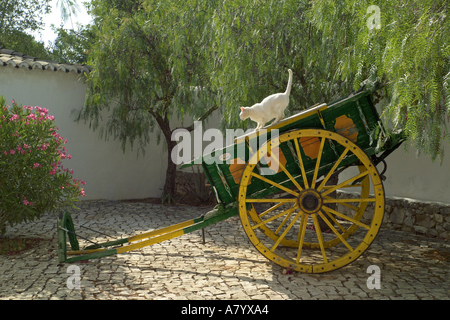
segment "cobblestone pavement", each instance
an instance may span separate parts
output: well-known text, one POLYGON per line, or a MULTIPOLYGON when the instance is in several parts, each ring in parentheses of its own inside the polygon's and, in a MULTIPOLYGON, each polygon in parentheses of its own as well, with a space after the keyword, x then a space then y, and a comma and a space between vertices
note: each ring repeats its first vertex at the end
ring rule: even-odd
MULTIPOLYGON (((391 230, 381 230, 373 245, 357 260, 348 266, 325 274, 282 274, 284 269, 268 261, 249 243, 237 216, 207 228, 205 245, 199 231, 128 253, 72 264, 79 272, 80 278, 79 289, 70 277, 74 274, 69 264, 58 264, 56 233, 56 217, 47 216, 36 222, 9 228, 7 235, 46 238, 39 247, 16 255, 0 256, 0 299, 153 299, 239 299, 244 300, 343 299, 449 299, 449 244, 442 240, 424 237, 391 230), (381 272, 380 289, 369 289, 367 285, 369 274, 366 269, 371 265, 379 266, 381 272)), ((84 225, 111 235, 115 238, 124 237, 190 219, 205 213, 209 208, 178 206, 165 206, 143 203, 112 201, 85 201, 80 204, 81 209, 71 212, 76 230, 92 239, 105 240, 88 230, 78 229, 78 225, 84 225)))

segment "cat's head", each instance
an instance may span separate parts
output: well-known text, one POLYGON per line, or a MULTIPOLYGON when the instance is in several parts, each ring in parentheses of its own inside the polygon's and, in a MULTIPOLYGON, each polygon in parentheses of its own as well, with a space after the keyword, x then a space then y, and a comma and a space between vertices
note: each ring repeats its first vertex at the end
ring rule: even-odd
POLYGON ((241 111, 239 116, 242 121, 246 120, 249 116, 248 108, 244 107, 240 107, 240 109, 241 111))

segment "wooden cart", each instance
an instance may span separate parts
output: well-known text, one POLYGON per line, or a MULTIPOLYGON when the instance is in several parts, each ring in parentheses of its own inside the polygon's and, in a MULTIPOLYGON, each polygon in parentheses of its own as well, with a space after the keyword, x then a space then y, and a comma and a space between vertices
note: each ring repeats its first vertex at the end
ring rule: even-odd
POLYGON ((276 264, 302 272, 317 273, 326 272, 345 266, 359 257, 374 240, 382 223, 384 212, 384 199, 383 178, 375 167, 404 141, 403 134, 387 132, 373 103, 371 91, 366 90, 352 94, 329 104, 320 104, 263 129, 236 138, 234 144, 201 157, 201 165, 216 195, 217 205, 214 209, 198 218, 128 238, 92 245, 80 251, 70 215, 67 211, 59 218, 58 225, 60 262, 69 262, 90 259, 129 251, 179 236, 197 230, 239 214, 242 225, 250 241, 260 253, 276 264), (69 238, 71 250, 66 250, 66 234, 69 238))

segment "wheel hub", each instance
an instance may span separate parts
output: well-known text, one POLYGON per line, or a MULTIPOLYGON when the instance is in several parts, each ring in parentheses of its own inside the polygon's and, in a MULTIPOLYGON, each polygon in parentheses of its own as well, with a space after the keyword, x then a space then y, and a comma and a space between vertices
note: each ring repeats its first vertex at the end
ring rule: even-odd
POLYGON ((313 213, 317 212, 321 209, 323 202, 322 198, 320 194, 320 193, 313 189, 306 189, 308 190, 303 190, 300 194, 297 200, 297 202, 301 210, 307 213, 313 213))

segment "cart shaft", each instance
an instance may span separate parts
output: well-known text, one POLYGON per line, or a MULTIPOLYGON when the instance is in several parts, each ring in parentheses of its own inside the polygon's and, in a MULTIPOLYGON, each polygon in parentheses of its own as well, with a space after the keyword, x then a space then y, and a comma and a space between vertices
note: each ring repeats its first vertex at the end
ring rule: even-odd
POLYGON ((239 214, 238 207, 225 208, 218 204, 214 209, 203 215, 197 218, 159 229, 150 231, 137 235, 112 241, 104 242, 89 246, 82 250, 78 250, 77 235, 74 229, 69 212, 65 212, 62 218, 58 220, 58 228, 59 258, 60 262, 72 263, 73 262, 98 258, 111 255, 123 253, 135 250, 184 235, 235 216, 239 214), (66 238, 66 231, 69 235, 72 250, 67 251, 66 238), (68 255, 73 256, 68 259, 68 255))

